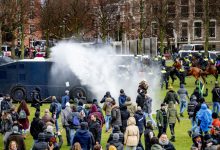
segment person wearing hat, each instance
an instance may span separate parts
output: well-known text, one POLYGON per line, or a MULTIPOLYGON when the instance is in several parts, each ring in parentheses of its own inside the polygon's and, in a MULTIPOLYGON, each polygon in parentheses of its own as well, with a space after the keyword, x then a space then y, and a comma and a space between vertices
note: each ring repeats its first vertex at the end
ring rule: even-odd
POLYGON ((62 96, 62 100, 61 103, 62 109, 65 109, 66 105, 66 103, 70 101, 69 92, 67 89, 65 92, 65 94, 66 95, 62 96))
POLYGON ((48 144, 45 140, 45 133, 41 132, 43 133, 39 133, 38 135, 38 139, 36 143, 34 145, 32 149, 33 150, 40 150, 40 149, 44 150, 48 149, 48 144))
POLYGON ((70 108, 70 104, 71 103, 67 102, 65 108, 66 109, 62 109, 61 114, 61 120, 62 124, 65 129, 66 132, 67 146, 70 146, 71 144, 71 137, 70 133, 72 132, 70 132, 71 128, 70 130, 70 125, 68 121, 69 121, 69 118, 72 114, 72 109, 70 108))
POLYGON ((158 130, 158 138, 162 135, 160 134, 166 133, 167 125, 167 114, 165 108, 166 110, 166 104, 162 103, 161 105, 161 109, 157 110, 156 113, 156 119, 158 130))
POLYGON ((119 141, 119 134, 117 133, 113 133, 113 140, 111 142, 106 145, 106 149, 108 150, 110 145, 111 145, 115 146, 117 150, 123 150, 124 148, 123 144, 119 141))
POLYGON ((164 102, 162 103, 169 104, 170 101, 173 101, 174 104, 178 103, 179 105, 179 101, 177 93, 174 91, 172 86, 170 85, 168 88, 168 93, 167 91, 166 95, 164 99, 164 102))
POLYGON ((54 120, 51 116, 49 110, 50 109, 45 109, 44 114, 42 117, 42 121, 46 124, 49 122, 53 124, 54 124, 54 120))
POLYGON ((163 133, 160 137, 159 139, 159 143, 164 150, 176 150, 174 146, 169 140, 166 134, 167 133, 163 133))
POLYGON ((124 105, 125 102, 127 97, 123 89, 121 89, 120 92, 119 99, 118 97, 119 105, 120 107, 124 105))
POLYGON ((192 134, 192 139, 193 143, 191 147, 191 149, 195 149, 202 150, 204 147, 204 143, 202 135, 199 133, 196 132, 192 134))
POLYGON ((42 105, 42 101, 40 92, 40 88, 38 87, 37 87, 32 91, 31 96, 32 100, 31 107, 37 108, 36 109, 36 111, 40 111, 40 106, 42 105))
POLYGON ((100 103, 104 103, 106 99, 107 98, 111 98, 114 102, 115 100, 111 95, 109 91, 106 92, 106 93, 100 102, 100 103))
POLYGON ((215 86, 212 90, 212 97, 213 107, 212 112, 216 112, 218 115, 220 111, 220 88, 217 80, 215 83, 215 86))
POLYGON ((111 113, 112 101, 113 101, 109 96, 108 99, 107 97, 103 106, 103 109, 105 113, 105 118, 106 132, 108 132, 110 128, 111 113))
POLYGON ((140 137, 139 135, 140 139, 138 145, 138 147, 140 147, 144 149, 144 148, 141 142, 141 137, 144 131, 145 128, 146 130, 146 118, 140 106, 139 107, 138 105, 137 110, 135 113, 134 117, 136 121, 136 126, 138 126, 140 137))
POLYGON ((77 130, 73 139, 72 143, 73 145, 77 142, 79 142, 83 150, 89 150, 93 148, 95 144, 94 138, 92 134, 88 131, 88 123, 86 122, 81 122, 80 127, 81 128, 77 130))
POLYGON ((6 143, 6 149, 8 150, 9 148, 9 143, 10 145, 11 141, 15 141, 17 144, 17 148, 20 150, 26 150, 26 148, 25 144, 24 139, 19 131, 18 127, 17 126, 13 126, 12 131, 12 132, 9 136, 6 143))

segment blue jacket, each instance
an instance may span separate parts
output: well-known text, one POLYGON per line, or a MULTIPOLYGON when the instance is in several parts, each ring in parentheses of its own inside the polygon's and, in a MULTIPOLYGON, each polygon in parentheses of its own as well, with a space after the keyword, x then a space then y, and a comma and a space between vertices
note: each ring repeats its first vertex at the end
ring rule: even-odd
POLYGON ((62 109, 65 109, 67 101, 68 103, 70 99, 69 95, 64 95, 66 96, 62 96, 62 104, 61 102, 62 109))
POLYGON ((137 111, 134 116, 136 121, 136 125, 138 126, 140 134, 141 133, 145 132, 144 131, 144 127, 146 130, 146 119, 142 111, 137 111))
POLYGON ((84 150, 88 150, 92 149, 92 148, 94 144, 94 140, 92 134, 87 130, 78 129, 75 135, 73 140, 73 144, 77 142, 79 142, 81 146, 82 149, 84 150))
POLYGON ((126 100, 127 96, 123 94, 124 95, 120 95, 118 99, 119 103, 119 106, 123 106, 126 100))

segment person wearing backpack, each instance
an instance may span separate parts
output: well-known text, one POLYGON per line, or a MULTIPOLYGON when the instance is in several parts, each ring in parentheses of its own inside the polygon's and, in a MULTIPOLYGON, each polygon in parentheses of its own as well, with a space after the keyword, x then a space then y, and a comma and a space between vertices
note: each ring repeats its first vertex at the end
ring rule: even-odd
POLYGON ((196 121, 194 117, 194 112, 197 105, 198 105, 196 96, 194 95, 193 94, 190 98, 190 102, 188 104, 187 110, 190 121, 191 119, 191 123, 192 127, 191 130, 188 131, 189 136, 193 135, 191 134, 194 133, 194 126, 196 125, 196 121))
POLYGON ((218 115, 220 111, 220 88, 218 83, 216 80, 215 85, 215 86, 212 91, 212 95, 213 107, 212 112, 216 112, 218 115))
POLYGON ((120 106, 117 106, 115 101, 112 101, 111 116, 111 126, 114 127, 115 125, 119 125, 121 128, 122 124, 121 117, 121 113, 119 107, 120 106))
POLYGON ((65 107, 66 108, 62 110, 61 113, 61 120, 62 124, 66 131, 67 146, 70 146, 71 144, 70 128, 70 125, 68 121, 68 117, 71 115, 72 115, 72 111, 70 107, 70 103, 68 102, 67 102, 65 107))
POLYGON ((50 109, 49 109, 52 114, 53 119, 55 120, 56 132, 60 131, 59 130, 58 119, 61 112, 61 105, 57 100, 55 96, 52 96, 52 102, 50 106, 50 109))
POLYGON ((165 99, 164 97, 164 102, 162 103, 169 104, 170 101, 173 101, 174 104, 176 104, 176 101, 179 105, 179 100, 176 92, 174 91, 172 86, 169 86, 168 89, 169 90, 166 94, 165 99))
POLYGON ((139 148, 140 146, 143 150, 144 148, 141 142, 141 137, 144 131, 145 128, 146 130, 146 119, 140 106, 138 106, 137 109, 136 113, 135 113, 134 117, 136 121, 136 125, 138 126, 140 136, 138 137, 140 137, 139 140, 140 138, 138 145, 139 148))
POLYGON ((29 121, 28 116, 30 116, 30 112, 27 106, 27 104, 25 100, 22 100, 17 110, 18 114, 19 114, 19 118, 18 121, 22 126, 21 128, 23 132, 23 137, 26 138, 26 131, 29 127, 29 121))
POLYGON ((67 89, 65 92, 65 96, 62 96, 62 109, 65 109, 66 105, 67 101, 68 103, 70 99, 69 95, 69 91, 67 89))

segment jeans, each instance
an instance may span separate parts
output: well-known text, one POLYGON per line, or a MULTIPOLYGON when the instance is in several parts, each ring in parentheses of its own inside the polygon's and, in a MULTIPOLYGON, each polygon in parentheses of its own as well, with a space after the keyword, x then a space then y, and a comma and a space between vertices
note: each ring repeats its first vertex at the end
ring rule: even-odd
POLYGON ((110 127, 110 123, 111 117, 110 115, 106 115, 105 117, 106 131, 108 131, 110 127))
POLYGON ((165 123, 163 127, 158 126, 158 138, 164 133, 166 133, 167 125, 165 123))
POLYGON ((136 146, 126 146, 126 150, 136 150, 136 146))
POLYGON ((55 119, 55 122, 56 132, 60 131, 59 130, 59 128, 58 119, 55 119))
POLYGON ((156 123, 153 118, 151 113, 149 114, 145 112, 144 113, 145 118, 148 117, 149 117, 150 121, 151 121, 153 126, 156 127, 156 123))
POLYGON ((183 113, 185 110, 187 106, 187 101, 180 101, 180 113, 183 113))
POLYGON ((170 123, 169 125, 172 137, 173 136, 175 136, 175 130, 174 132, 175 124, 176 123, 170 123))
POLYGON ((198 120, 193 121, 193 118, 191 118, 192 126, 191 132, 192 130, 192 132, 196 132, 198 130, 197 121, 198 120))
POLYGON ((220 103, 218 102, 213 102, 213 108, 212 112, 216 112, 218 114, 220 111, 220 103))
POLYGON ((71 147, 73 144, 73 142, 72 144, 76 130, 74 129, 70 129, 70 139, 71 143, 70 141, 71 147))
POLYGON ((67 145, 71 145, 71 139, 70 130, 69 126, 67 126, 65 127, 66 133, 67 145))

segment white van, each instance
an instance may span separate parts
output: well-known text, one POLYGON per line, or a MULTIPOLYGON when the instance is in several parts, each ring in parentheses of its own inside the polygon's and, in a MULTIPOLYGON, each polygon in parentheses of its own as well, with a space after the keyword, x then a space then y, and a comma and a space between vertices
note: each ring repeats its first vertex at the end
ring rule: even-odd
POLYGON ((194 51, 204 51, 204 46, 201 44, 183 44, 180 48, 179 50, 181 51, 185 51, 189 50, 194 51))

